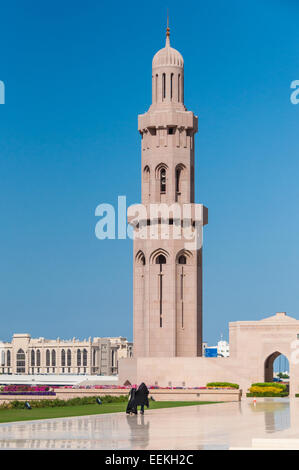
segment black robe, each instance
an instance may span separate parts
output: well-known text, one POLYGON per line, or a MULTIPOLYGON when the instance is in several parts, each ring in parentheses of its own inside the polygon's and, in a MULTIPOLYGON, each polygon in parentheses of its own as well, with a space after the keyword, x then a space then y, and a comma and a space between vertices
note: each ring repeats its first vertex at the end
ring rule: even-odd
POLYGON ((126 413, 132 413, 137 414, 137 407, 135 403, 136 388, 132 388, 130 391, 128 404, 126 409, 126 413))
POLYGON ((144 383, 142 383, 139 387, 135 394, 134 403, 137 405, 135 406, 141 405, 149 407, 149 401, 148 399, 149 391, 144 383))
POLYGON ((133 387, 130 392, 129 401, 127 406, 126 413, 132 413, 137 414, 137 406, 141 405, 149 407, 149 403, 148 398, 149 391, 144 383, 142 383, 137 390, 133 387))

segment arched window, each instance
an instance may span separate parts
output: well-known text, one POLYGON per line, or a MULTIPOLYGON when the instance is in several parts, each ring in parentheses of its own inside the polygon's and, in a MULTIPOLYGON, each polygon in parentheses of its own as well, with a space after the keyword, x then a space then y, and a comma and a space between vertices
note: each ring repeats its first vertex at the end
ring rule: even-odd
POLYGON ((36 352, 36 366, 39 367, 40 367, 41 363, 40 358, 40 352, 39 348, 36 352))
POLYGON ((171 77, 170 84, 170 97, 172 101, 173 93, 173 78, 174 74, 172 73, 171 72, 171 76, 170 79, 171 77))
POLYGON ((17 373, 25 373, 25 354, 23 350, 21 349, 19 349, 16 356, 17 373))
POLYGON ((77 366, 81 366, 81 352, 79 348, 77 351, 77 366))
POLYGON ((156 74, 155 79, 155 102, 159 101, 158 100, 158 74, 156 74))
POLYGON ((86 367, 87 365, 87 351, 85 348, 83 351, 83 367, 86 367))
POLYGON ((96 349, 93 349, 93 366, 96 366, 96 349))
POLYGON ((31 366, 35 366, 35 352, 32 348, 31 353, 31 366))
POLYGON ((142 251, 138 251, 138 253, 137 253, 135 258, 136 262, 136 264, 138 264, 144 266, 146 263, 144 253, 142 251))
POLYGON ((50 350, 47 349, 46 352, 46 366, 49 367, 50 365, 50 350))
POLYGON ((157 256, 156 260, 156 264, 161 264, 159 265, 166 264, 166 257, 164 255, 160 254, 161 255, 157 256))
POLYGON ((66 357, 65 355, 65 351, 66 350, 62 349, 61 354, 61 365, 63 368, 66 364, 65 361, 66 357))
POLYGON ((186 264, 186 257, 184 255, 180 255, 178 259, 178 264, 186 264))
POLYGON ((149 179, 150 173, 150 169, 148 165, 147 164, 144 168, 144 180, 146 183, 149 179))
POLYGON ((70 367, 71 365, 71 361, 72 363, 71 358, 71 351, 69 348, 67 351, 67 366, 70 367))
POLYGON ((160 171, 160 191, 161 193, 165 193, 166 191, 166 169, 164 168, 163 167, 160 171))
POLYGON ((56 365, 56 353, 54 349, 53 348, 51 355, 52 363, 52 367, 55 367, 56 365))
POLYGON ((10 367, 11 365, 11 353, 9 349, 7 352, 7 366, 10 367))
POLYGON ((145 200, 147 203, 150 197, 150 169, 148 165, 147 164, 144 168, 143 175, 143 193, 145 200))

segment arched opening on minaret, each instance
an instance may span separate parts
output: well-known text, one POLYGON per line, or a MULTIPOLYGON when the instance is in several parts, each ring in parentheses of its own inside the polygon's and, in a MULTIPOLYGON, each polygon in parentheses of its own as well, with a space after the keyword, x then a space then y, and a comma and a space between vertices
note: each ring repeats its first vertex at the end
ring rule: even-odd
POLYGON ((178 102, 182 101, 180 100, 181 88, 181 76, 179 73, 178 78, 178 102))
POLYGON ((180 255, 178 259, 178 264, 184 265, 187 264, 186 256, 184 255, 180 255))
POLYGON ((138 264, 142 266, 144 266, 146 264, 145 257, 144 253, 140 250, 136 255, 135 260, 136 260, 136 264, 138 264))
POLYGON ((156 259, 156 264, 161 264, 159 265, 166 264, 166 257, 164 255, 160 254, 156 259))
POLYGON ((163 194, 167 193, 166 192, 166 169, 164 168, 163 167, 160 171, 160 192, 163 194))
POLYGON ((183 180, 183 178, 185 182, 185 176, 184 173, 187 167, 183 164, 178 164, 175 169, 175 198, 176 202, 180 202, 183 198, 183 202, 187 202, 187 197, 186 192, 185 183, 182 185, 183 180))
MULTIPOLYGON (((192 253, 187 250, 182 250, 177 253, 176 260, 176 304, 177 326, 177 331, 179 331, 179 336, 183 333, 186 326, 186 321, 185 317, 188 316, 188 302, 191 300, 188 296, 188 291, 186 290, 186 286, 188 282, 188 273, 190 273, 190 266, 192 258, 192 253)), ((180 347, 179 341, 177 345, 179 349, 180 347)))
POLYGON ((162 75, 162 99, 163 101, 166 97, 166 75, 164 72, 162 75))
POLYGON ((150 199, 150 169, 148 165, 147 164, 144 168, 143 173, 143 183, 144 187, 143 191, 144 201, 146 203, 148 203, 150 199))
POLYGON ((166 264, 166 258, 164 255, 160 254, 156 259, 156 264, 160 264, 160 272, 158 273, 159 279, 159 314, 160 328, 162 328, 163 324, 163 264, 166 264))

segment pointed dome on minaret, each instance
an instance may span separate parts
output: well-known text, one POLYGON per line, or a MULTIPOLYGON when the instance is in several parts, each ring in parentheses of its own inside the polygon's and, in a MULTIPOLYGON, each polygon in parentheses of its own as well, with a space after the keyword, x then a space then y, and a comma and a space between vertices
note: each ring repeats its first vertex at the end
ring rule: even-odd
POLYGON ((152 62, 152 101, 151 110, 162 109, 168 108, 185 110, 184 101, 184 61, 182 55, 175 49, 170 46, 170 31, 167 17, 166 42, 165 47, 158 51, 155 55, 152 62))
POLYGON ((164 66, 175 66, 184 67, 184 61, 182 56, 180 52, 170 46, 170 29, 167 20, 166 38, 166 42, 165 47, 159 50, 155 55, 153 59, 152 66, 154 68, 164 66))

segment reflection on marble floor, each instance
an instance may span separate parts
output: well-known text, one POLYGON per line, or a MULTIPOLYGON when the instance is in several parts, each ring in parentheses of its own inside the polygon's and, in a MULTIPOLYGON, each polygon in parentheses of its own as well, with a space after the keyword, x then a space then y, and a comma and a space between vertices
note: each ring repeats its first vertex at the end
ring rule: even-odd
POLYGON ((250 446, 252 439, 269 438, 296 438, 299 434, 299 399, 269 399, 259 399, 255 407, 251 399, 245 400, 240 403, 228 403, 165 409, 148 411, 145 415, 129 416, 122 413, 98 415, 71 418, 0 424, 0 449, 154 449, 227 449, 233 446, 250 446))

